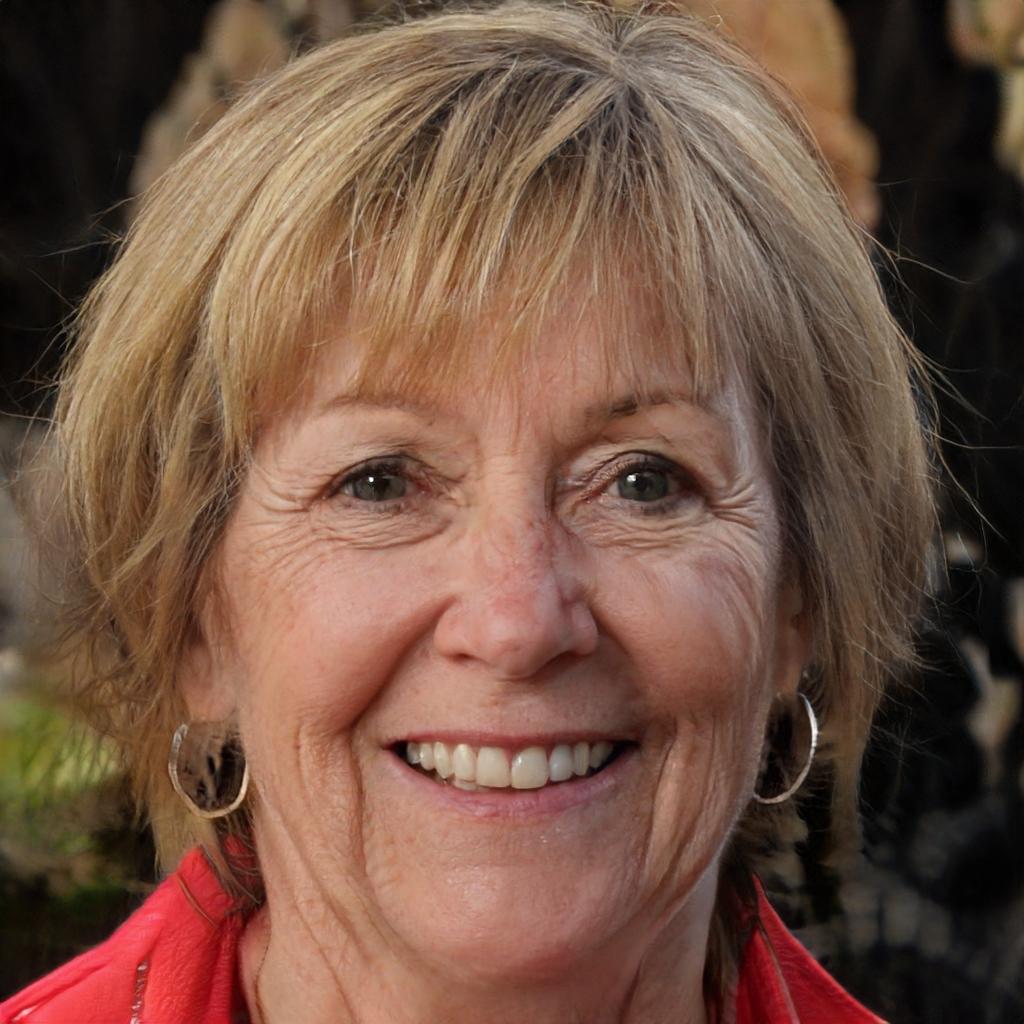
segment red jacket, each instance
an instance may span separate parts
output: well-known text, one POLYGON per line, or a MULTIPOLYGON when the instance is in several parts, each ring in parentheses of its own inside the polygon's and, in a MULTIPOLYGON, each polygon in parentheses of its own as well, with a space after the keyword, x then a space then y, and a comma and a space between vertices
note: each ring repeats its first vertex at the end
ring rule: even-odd
MULTIPOLYGON (((238 944, 245 920, 230 896, 225 893, 199 849, 189 854, 178 868, 109 940, 39 980, 0 1005, 0 1024, 236 1024, 249 1021, 237 979, 238 944)), ((759 910, 763 930, 752 933, 742 960, 736 1003, 736 1024, 884 1024, 842 990, 787 930, 761 894, 759 910)))

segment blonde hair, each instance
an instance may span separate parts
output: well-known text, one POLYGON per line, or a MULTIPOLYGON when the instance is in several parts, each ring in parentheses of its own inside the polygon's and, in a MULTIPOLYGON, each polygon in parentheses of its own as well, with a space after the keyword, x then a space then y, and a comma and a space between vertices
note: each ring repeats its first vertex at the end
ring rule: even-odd
POLYGON ((480 320, 500 301, 505 325, 494 365, 513 365, 566 289, 606 311, 608 359, 683 356, 705 394, 738 372, 750 388, 777 488, 786 556, 801 579, 815 623, 814 672, 808 690, 826 730, 837 804, 852 815, 861 753, 886 678, 913 660, 912 626, 920 604, 934 517, 930 466, 915 392, 924 393, 918 360, 886 310, 868 252, 789 99, 749 58, 695 20, 664 8, 625 12, 597 4, 515 2, 408 21, 331 44, 292 63, 243 97, 149 192, 117 258, 83 305, 56 415, 75 573, 68 622, 81 655, 80 692, 98 723, 121 740, 139 801, 149 811, 166 863, 203 834, 171 792, 165 767, 171 732, 186 714, 174 680, 206 591, 203 578, 242 480, 262 418, 301 395, 320 342, 341 311, 366 334, 365 388, 384 377, 428 388, 458 373, 480 320), (661 328, 653 336, 631 329, 638 300, 655 311, 661 328))

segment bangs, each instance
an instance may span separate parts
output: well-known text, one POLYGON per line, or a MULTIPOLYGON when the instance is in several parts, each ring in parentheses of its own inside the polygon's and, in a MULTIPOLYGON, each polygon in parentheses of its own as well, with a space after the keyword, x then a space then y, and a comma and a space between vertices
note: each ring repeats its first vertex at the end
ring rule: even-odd
POLYGON ((656 101, 607 75, 523 55, 506 68, 494 63, 438 97, 413 89, 382 105, 388 119, 367 126, 365 139, 342 160, 327 125, 266 177, 245 224, 226 251, 211 301, 209 329, 223 372, 228 423, 253 424, 253 416, 299 401, 312 379, 317 351, 342 335, 363 353, 356 391, 367 397, 377 390, 432 394, 460 380, 484 344, 494 386, 515 387, 522 360, 543 346, 554 322, 571 331, 586 318, 594 357, 626 379, 649 378, 651 365, 684 369, 699 402, 716 392, 740 358, 727 341, 741 337, 713 309, 714 283, 730 277, 706 239, 734 254, 745 240, 731 237, 725 207, 714 212, 707 171, 690 158, 678 128, 656 101))

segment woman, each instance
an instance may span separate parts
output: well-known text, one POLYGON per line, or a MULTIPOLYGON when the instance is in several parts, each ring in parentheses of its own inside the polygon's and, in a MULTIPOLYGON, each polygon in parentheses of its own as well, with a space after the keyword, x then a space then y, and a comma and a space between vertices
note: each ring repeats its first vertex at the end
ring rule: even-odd
POLYGON ((928 462, 911 386, 913 355, 886 313, 863 243, 787 102, 745 56, 684 16, 518 3, 415 20, 319 50, 281 71, 238 104, 151 192, 118 259, 83 307, 79 345, 60 394, 59 431, 79 586, 74 626, 83 654, 83 698, 120 741, 172 876, 114 938, 3 1005, 2 1021, 537 1021, 871 1021, 785 932, 752 879, 751 864, 813 762, 832 775, 838 820, 850 821, 860 752, 883 681, 907 662, 932 523, 928 462))

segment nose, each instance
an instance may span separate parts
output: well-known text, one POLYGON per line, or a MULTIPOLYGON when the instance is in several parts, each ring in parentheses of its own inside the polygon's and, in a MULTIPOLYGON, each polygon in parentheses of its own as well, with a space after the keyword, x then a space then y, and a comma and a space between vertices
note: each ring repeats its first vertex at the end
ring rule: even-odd
POLYGON ((459 568, 455 599, 445 610, 435 627, 434 646, 447 657, 478 662, 501 679, 528 680, 561 654, 589 655, 596 649, 599 633, 589 605, 587 590, 572 563, 568 539, 558 537, 558 526, 547 519, 504 516, 499 523, 493 516, 481 521, 476 529, 464 538, 465 555, 459 568))

